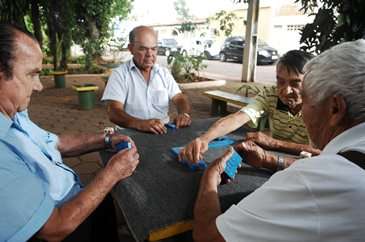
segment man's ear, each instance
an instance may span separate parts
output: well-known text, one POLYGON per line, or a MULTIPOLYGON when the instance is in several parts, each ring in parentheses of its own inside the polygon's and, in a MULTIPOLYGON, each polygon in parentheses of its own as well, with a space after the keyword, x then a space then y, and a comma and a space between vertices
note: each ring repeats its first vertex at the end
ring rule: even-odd
POLYGON ((129 43, 127 49, 128 47, 128 50, 132 53, 133 44, 131 43, 129 43))
POLYGON ((329 125, 332 126, 338 126, 342 123, 344 123, 346 119, 347 109, 347 105, 344 98, 342 96, 338 95, 335 95, 331 97, 329 101, 330 109, 330 116, 329 125))
POLYGON ((6 80, 5 75, 3 72, 0 72, 0 81, 2 81, 6 80))

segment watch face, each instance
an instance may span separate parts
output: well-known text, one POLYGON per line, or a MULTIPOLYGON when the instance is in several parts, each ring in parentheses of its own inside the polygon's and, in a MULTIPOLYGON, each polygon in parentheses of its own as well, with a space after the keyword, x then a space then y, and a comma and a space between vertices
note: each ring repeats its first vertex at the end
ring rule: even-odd
POLYGON ((112 148, 112 141, 111 134, 107 133, 104 135, 104 144, 106 148, 112 148))

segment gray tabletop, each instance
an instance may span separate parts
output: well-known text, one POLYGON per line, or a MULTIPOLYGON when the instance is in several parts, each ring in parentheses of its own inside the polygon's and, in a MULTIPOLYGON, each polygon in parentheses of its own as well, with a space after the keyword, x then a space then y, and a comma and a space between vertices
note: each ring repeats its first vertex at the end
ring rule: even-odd
MULTIPOLYGON (((135 172, 132 176, 118 183, 113 190, 112 194, 119 206, 134 237, 138 241, 144 241, 148 236, 151 231, 171 225, 181 221, 191 220, 193 215, 193 207, 199 186, 199 183, 202 172, 198 171, 192 172, 176 160, 171 153, 170 147, 183 146, 199 135, 209 127, 216 119, 205 119, 203 120, 194 120, 190 127, 169 132, 163 135, 156 135, 138 132, 133 130, 126 129, 119 131, 133 138, 137 146, 140 156, 140 163, 135 172)), ((270 173, 261 170, 257 170, 248 166, 245 166, 240 169, 233 182, 219 187, 219 194, 223 211, 233 204, 237 202, 260 186, 270 177, 270 173)), ((214 159, 224 152, 223 148, 213 151, 209 151, 205 157, 208 162, 214 159)), ((228 136, 236 141, 243 137, 244 130, 239 130, 228 136)), ((106 162, 112 154, 108 152, 101 152, 102 162, 106 162)))

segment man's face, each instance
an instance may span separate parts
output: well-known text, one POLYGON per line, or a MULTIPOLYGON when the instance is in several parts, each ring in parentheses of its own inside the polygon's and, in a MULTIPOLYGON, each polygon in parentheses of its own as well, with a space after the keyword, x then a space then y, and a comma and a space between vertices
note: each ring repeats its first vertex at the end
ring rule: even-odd
POLYGON ((283 103, 287 105, 290 109, 294 109, 302 104, 301 89, 302 91, 303 74, 298 74, 292 71, 288 71, 287 67, 279 63, 277 66, 276 72, 277 76, 277 84, 278 96, 283 103))
POLYGON ((16 37, 15 58, 13 65, 13 77, 7 81, 11 87, 9 90, 9 97, 14 106, 18 112, 24 110, 28 107, 33 90, 40 91, 44 88, 40 82, 39 75, 42 68, 42 58, 43 58, 41 50, 38 44, 37 44, 27 36, 19 35, 21 36, 16 37))
POLYGON ((135 63, 140 69, 145 70, 152 68, 156 61, 157 51, 157 40, 156 36, 153 31, 149 30, 141 30, 137 33, 136 34, 134 43, 129 44, 128 48, 133 55, 133 58, 135 63))
POLYGON ((303 100, 302 109, 303 120, 306 126, 309 135, 312 142, 313 146, 319 149, 323 149, 326 144, 330 141, 331 133, 330 128, 328 124, 330 117, 330 108, 329 101, 325 100, 319 103, 320 104, 315 104, 311 102, 311 98, 309 97, 302 90, 302 96, 303 100))

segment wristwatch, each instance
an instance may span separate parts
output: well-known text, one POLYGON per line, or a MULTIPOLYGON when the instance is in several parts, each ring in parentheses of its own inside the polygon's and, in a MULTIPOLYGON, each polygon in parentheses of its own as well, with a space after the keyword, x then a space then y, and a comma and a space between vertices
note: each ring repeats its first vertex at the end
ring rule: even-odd
POLYGON ((277 169, 275 170, 279 171, 285 169, 285 165, 284 158, 282 156, 278 155, 277 158, 277 169))
POLYGON ((110 149, 112 148, 112 135, 109 133, 105 133, 104 136, 104 144, 105 148, 110 149))

